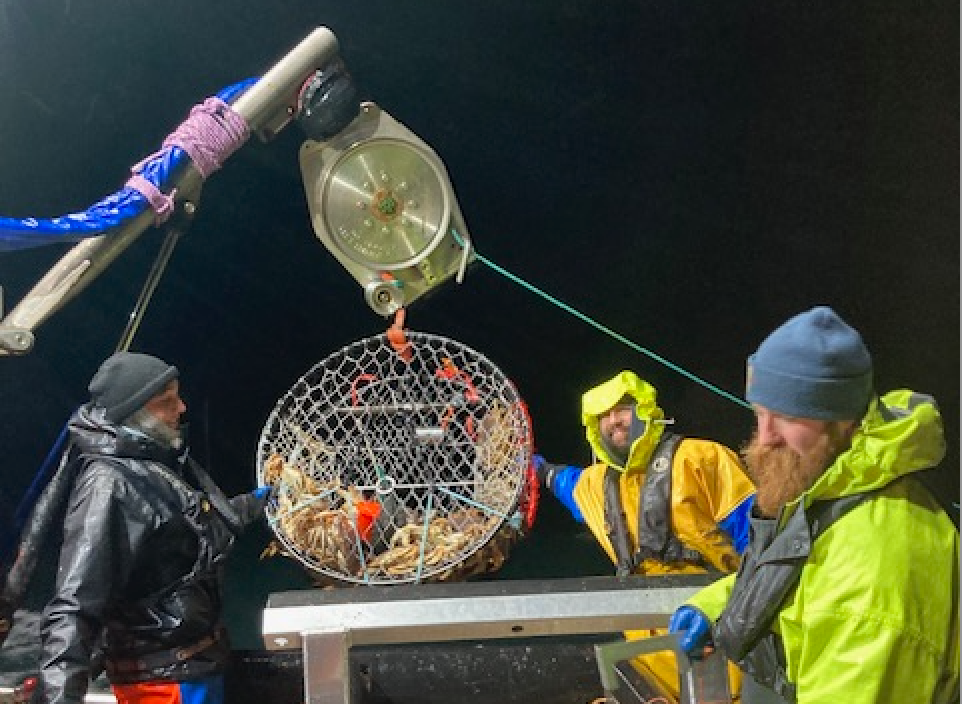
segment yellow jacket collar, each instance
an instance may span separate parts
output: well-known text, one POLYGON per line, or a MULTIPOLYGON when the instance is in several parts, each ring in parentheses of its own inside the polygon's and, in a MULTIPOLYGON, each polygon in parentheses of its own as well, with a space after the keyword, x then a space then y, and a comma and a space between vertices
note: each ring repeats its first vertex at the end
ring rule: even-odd
POLYGON ((830 499, 880 488, 902 476, 936 466, 943 459, 946 449, 941 416, 933 397, 907 390, 896 390, 873 400, 854 435, 849 449, 842 453, 824 472, 805 495, 806 505, 815 499, 830 499))

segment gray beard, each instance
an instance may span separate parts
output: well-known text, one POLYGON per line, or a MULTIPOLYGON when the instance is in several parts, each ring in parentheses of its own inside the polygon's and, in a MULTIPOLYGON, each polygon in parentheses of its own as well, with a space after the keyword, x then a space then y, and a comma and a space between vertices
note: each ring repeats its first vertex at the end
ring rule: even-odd
POLYGON ((124 422, 125 426, 146 436, 163 447, 179 450, 183 447, 184 441, 180 431, 171 428, 163 423, 143 407, 129 416, 124 422))

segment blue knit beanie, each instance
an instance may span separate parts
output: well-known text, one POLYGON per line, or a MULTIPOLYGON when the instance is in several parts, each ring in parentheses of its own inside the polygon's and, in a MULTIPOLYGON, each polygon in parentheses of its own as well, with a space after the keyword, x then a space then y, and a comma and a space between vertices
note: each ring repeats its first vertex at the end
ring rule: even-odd
POLYGON ((768 336, 747 362, 746 399, 770 410, 795 417, 823 420, 856 420, 863 416, 873 395, 873 372, 871 358, 858 332, 848 325, 830 307, 820 306, 791 318, 768 336))

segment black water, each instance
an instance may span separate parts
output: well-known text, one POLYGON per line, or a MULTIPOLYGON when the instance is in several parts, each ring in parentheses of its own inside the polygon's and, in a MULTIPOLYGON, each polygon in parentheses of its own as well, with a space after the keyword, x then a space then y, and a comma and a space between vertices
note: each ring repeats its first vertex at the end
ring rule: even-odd
MULTIPOLYGON (((335 30, 346 63, 366 94, 428 142, 446 163, 476 245, 483 254, 672 362, 734 394, 741 391, 745 355, 780 321, 815 304, 829 303, 861 330, 875 356, 879 388, 909 387, 935 394, 942 403, 950 447, 941 481, 946 495, 957 497, 959 424, 958 5, 953 3, 724 2, 554 0, 283 2, 0 0, 0 214, 49 217, 83 209, 124 184, 129 166, 155 150, 193 105, 225 86, 262 72, 318 24, 335 30)), ((355 339, 382 332, 387 324, 364 305, 359 288, 312 236, 295 156, 302 137, 293 126, 270 144, 249 143, 206 183, 198 217, 174 257, 134 344, 181 367, 196 453, 228 489, 242 492, 252 486, 254 443, 274 402, 312 364, 355 339)), ((530 407, 541 452, 558 461, 588 461, 578 417, 579 393, 621 368, 634 368, 658 387, 662 404, 684 432, 739 445, 751 432, 748 412, 650 358, 629 349, 478 265, 460 288, 452 285, 409 310, 408 327, 451 337, 484 353, 515 381, 530 407)), ((10 515, 100 361, 113 350, 160 239, 153 230, 120 258, 89 290, 38 330, 36 349, 26 358, 0 360, 0 450, 4 459, 0 515, 10 515)), ((515 551, 501 578, 602 574, 609 568, 596 546, 555 504, 546 502, 533 535, 515 551)), ((241 542, 231 568, 228 620, 238 647, 258 648, 260 608, 269 593, 308 585, 295 564, 256 559, 270 535, 262 526, 241 542)), ((0 281, 12 306, 65 250, 54 247, 0 255, 0 281)))

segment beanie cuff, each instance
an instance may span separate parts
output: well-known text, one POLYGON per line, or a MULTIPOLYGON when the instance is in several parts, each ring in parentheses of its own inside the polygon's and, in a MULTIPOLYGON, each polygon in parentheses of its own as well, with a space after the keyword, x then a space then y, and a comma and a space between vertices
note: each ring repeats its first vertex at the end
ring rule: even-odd
POLYGON ((874 393, 871 369, 857 376, 844 378, 814 378, 790 374, 759 366, 755 363, 755 355, 749 358, 746 391, 746 400, 770 410, 794 417, 829 421, 842 420, 857 420, 863 417, 874 393))

